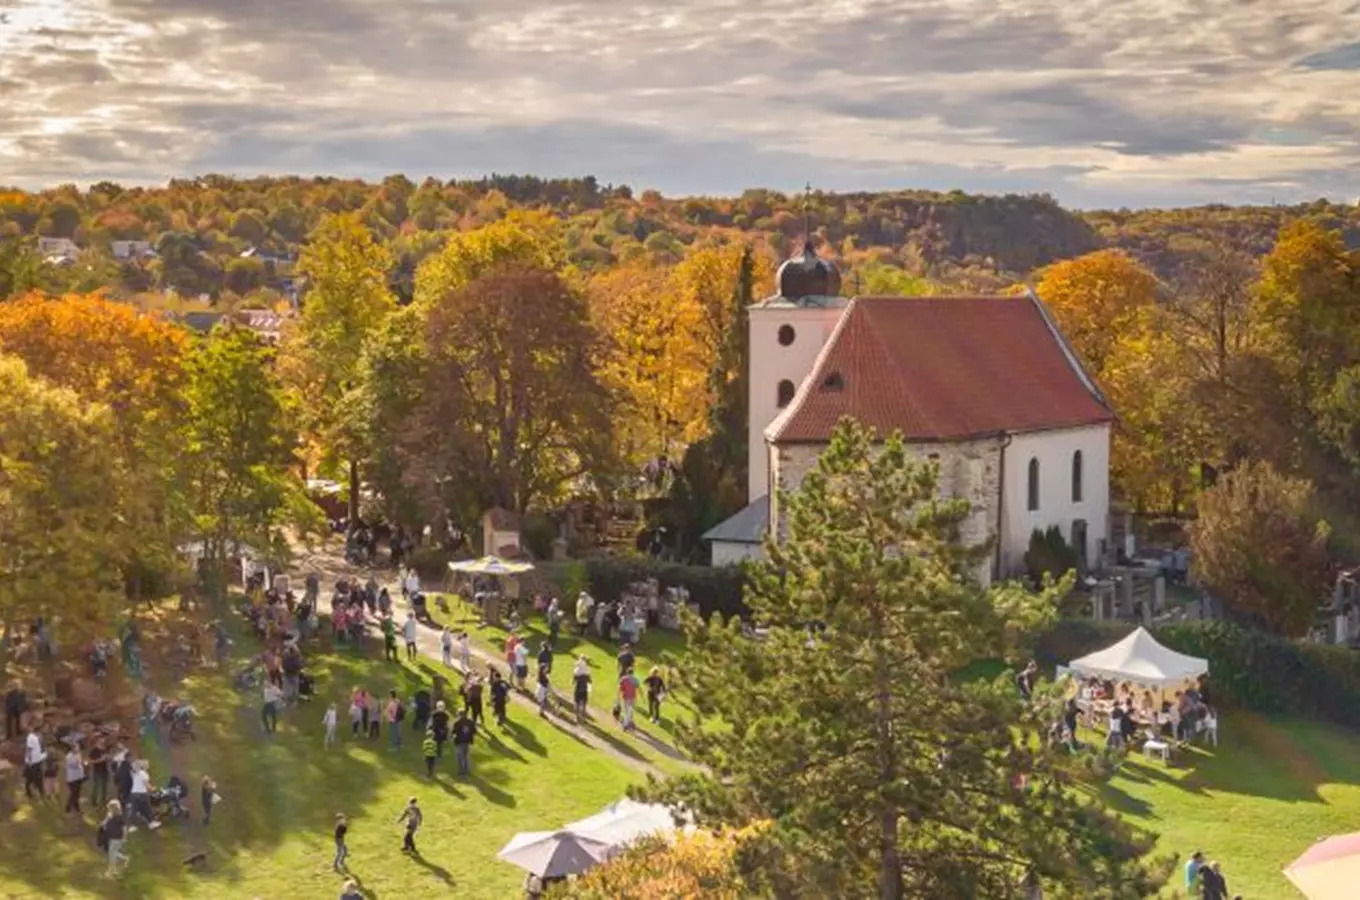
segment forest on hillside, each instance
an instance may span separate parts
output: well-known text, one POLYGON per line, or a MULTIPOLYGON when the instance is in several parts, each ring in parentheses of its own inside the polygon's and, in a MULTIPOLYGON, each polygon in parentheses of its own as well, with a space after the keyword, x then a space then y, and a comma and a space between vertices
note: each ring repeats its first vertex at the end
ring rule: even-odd
POLYGON ((1256 258, 1269 251, 1281 226, 1311 216, 1360 244, 1360 209, 1321 202, 1289 207, 1208 207, 1167 210, 1072 212, 1047 195, 978 195, 921 191, 788 194, 754 188, 737 197, 667 198, 656 192, 600 184, 595 178, 561 179, 496 175, 476 180, 414 182, 398 174, 377 183, 331 178, 237 178, 207 175, 148 189, 101 182, 83 191, 68 185, 34 193, 0 189, 0 293, 36 285, 52 291, 104 289, 123 294, 172 290, 182 295, 218 297, 297 296, 293 265, 308 236, 327 213, 353 212, 395 255, 390 285, 400 300, 410 301, 419 264, 439 249, 449 231, 467 231, 502 219, 512 210, 537 210, 555 221, 569 264, 590 272, 639 258, 663 264, 678 262, 696 243, 750 242, 771 261, 789 255, 810 225, 820 252, 839 261, 848 293, 890 290, 905 279, 921 279, 955 292, 998 290, 1053 262, 1104 248, 1124 249, 1163 278, 1172 279, 1207 246, 1225 245, 1256 258))

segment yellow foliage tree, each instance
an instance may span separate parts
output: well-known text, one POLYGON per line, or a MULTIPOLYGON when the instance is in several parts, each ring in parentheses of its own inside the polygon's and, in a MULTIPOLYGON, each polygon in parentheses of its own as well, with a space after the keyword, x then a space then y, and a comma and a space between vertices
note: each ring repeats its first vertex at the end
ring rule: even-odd
POLYGON ((557 271, 563 266, 563 255, 555 224, 542 215, 517 214, 470 231, 453 234, 443 248, 422 263, 416 274, 415 302, 425 306, 432 305, 445 295, 462 289, 482 276, 506 266, 557 271))
POLYGON ((1158 283, 1154 275, 1125 253, 1113 250, 1102 250, 1046 267, 1041 273, 1036 290, 1056 318, 1065 335, 1091 373, 1100 376, 1116 341, 1135 321, 1141 310, 1155 306, 1157 301, 1158 283))
POLYGON ((620 401, 619 448, 622 457, 637 465, 660 454, 670 455, 703 435, 707 411, 706 381, 712 362, 705 345, 696 339, 704 317, 694 297, 676 293, 668 270, 641 259, 602 272, 587 284, 592 315, 605 341, 600 370, 604 382, 620 401))
POLYGON ((107 405, 84 402, 75 392, 31 375, 22 359, 0 355, 0 616, 9 635, 16 621, 33 615, 69 612, 95 619, 107 600, 117 596, 121 576, 117 567, 123 552, 119 511, 125 486, 118 456, 107 451, 116 438, 116 423, 107 405))
POLYGON ((121 561, 132 594, 138 594, 145 568, 163 572, 174 564, 178 529, 186 519, 179 482, 182 471, 178 432, 184 408, 182 393, 189 342, 186 331, 158 316, 96 294, 52 298, 32 295, 0 305, 0 351, 24 360, 29 374, 73 391, 86 403, 103 405, 112 415, 113 427, 99 450, 100 456, 115 458, 123 476, 116 533, 123 546, 121 561))
POLYGON ((549 897, 576 900, 685 900, 702 897, 706 900, 739 900, 752 895, 738 865, 738 857, 744 846, 769 828, 764 822, 741 829, 713 832, 699 832, 677 838, 672 843, 659 838, 645 839, 620 856, 591 870, 579 879, 559 885, 549 893, 549 897))

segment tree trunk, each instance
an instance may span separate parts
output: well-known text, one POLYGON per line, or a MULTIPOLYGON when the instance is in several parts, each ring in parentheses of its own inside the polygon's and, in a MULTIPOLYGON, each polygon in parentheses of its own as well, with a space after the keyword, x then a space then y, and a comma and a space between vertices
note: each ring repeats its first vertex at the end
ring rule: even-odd
POLYGON ((359 515, 360 485, 360 469, 357 459, 351 459, 349 463, 349 494, 348 505, 349 531, 353 531, 354 523, 358 521, 359 515))

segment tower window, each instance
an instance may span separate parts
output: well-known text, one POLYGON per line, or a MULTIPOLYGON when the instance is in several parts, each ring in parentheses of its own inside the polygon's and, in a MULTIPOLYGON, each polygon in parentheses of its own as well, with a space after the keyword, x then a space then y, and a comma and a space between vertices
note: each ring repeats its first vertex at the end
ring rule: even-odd
POLYGON ((1028 465, 1027 506, 1029 511, 1038 511, 1040 507, 1040 470, 1037 458, 1031 458, 1028 465))
POLYGON ((789 346, 795 341, 796 335, 795 329, 791 325, 785 324, 780 326, 778 333, 778 341, 781 346, 789 346))
POLYGON ((1078 450, 1074 452, 1072 462, 1072 472, 1071 476, 1072 480, 1071 489, 1073 503, 1079 503, 1083 501, 1083 456, 1082 451, 1078 450))
POLYGON ((796 391, 796 387, 792 381, 786 379, 779 382, 777 390, 777 406, 781 409, 787 407, 794 397, 796 391))

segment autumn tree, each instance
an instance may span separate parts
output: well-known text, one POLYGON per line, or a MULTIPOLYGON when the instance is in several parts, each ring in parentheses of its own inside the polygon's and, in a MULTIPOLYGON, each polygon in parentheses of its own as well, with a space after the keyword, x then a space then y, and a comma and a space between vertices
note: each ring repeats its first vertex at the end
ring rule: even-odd
POLYGON ((1126 254, 1115 250, 1101 250, 1073 259, 1056 263, 1041 271, 1036 291, 1055 317, 1064 334, 1090 372, 1097 377, 1103 372, 1115 341, 1137 317, 1141 311, 1156 305, 1159 289, 1156 277, 1126 254))
POLYGON ((383 502, 386 514, 391 521, 411 525, 423 520, 422 513, 428 511, 417 488, 419 480, 410 473, 402 446, 422 405, 429 367, 425 310, 417 307, 406 307, 387 317, 366 342, 358 367, 357 387, 349 396, 350 410, 368 467, 366 478, 383 502))
POLYGON ((298 268, 309 283, 298 328, 286 340, 281 368, 297 397, 301 421, 312 438, 331 458, 344 461, 348 469, 349 522, 358 521, 363 442, 353 415, 354 405, 348 395, 358 387, 360 362, 366 343, 396 306, 386 282, 390 256, 355 215, 339 215, 323 220, 299 260, 298 268))
POLYGON ((9 636, 16 621, 49 611, 94 619, 120 592, 118 562, 123 558, 119 511, 125 486, 119 458, 106 449, 117 440, 115 419, 106 405, 86 402, 74 392, 31 375, 22 360, 0 354, 0 617, 9 636))
POLYGON ((178 563, 177 544, 187 524, 179 427, 182 416, 188 336, 183 329, 160 318, 98 295, 53 297, 31 295, 0 306, 0 350, 25 360, 30 373, 76 392, 84 402, 103 405, 111 412, 115 428, 101 452, 116 458, 127 488, 118 507, 120 526, 115 532, 125 548, 119 563, 133 596, 139 595, 144 578, 166 573, 178 563))
POLYGON ((756 873, 743 871, 758 851, 760 838, 769 831, 769 823, 760 823, 745 828, 714 832, 701 831, 673 838, 645 837, 619 855, 592 869, 576 880, 549 891, 547 897, 577 900, 675 900, 679 898, 704 898, 708 900, 742 900, 759 895, 756 873))
POLYGON ((555 237, 555 225, 541 215, 521 213, 470 231, 453 233, 442 249, 426 258, 417 271, 414 295, 416 304, 432 306, 451 293, 462 289, 482 276, 506 267, 520 267, 556 271, 562 264, 560 245, 555 237))
POLYGON ((414 477, 449 510, 464 521, 491 504, 522 512, 535 503, 554 501, 578 478, 603 475, 610 448, 610 402, 593 366, 598 340, 583 296, 550 270, 512 266, 490 270, 438 299, 428 311, 428 375, 404 447, 414 477))
POLYGON ((272 350, 249 329, 227 324, 217 326, 189 360, 183 449, 190 472, 190 495, 195 513, 194 531, 204 550, 202 556, 214 577, 222 577, 226 562, 243 550, 281 559, 288 557, 284 529, 291 525, 304 531, 318 524, 319 511, 309 502, 295 471, 295 439, 283 389, 273 373, 272 350))
POLYGON ((950 677, 970 661, 1003 655, 1010 640, 1050 617, 1062 585, 1035 595, 1011 583, 982 588, 973 579, 989 548, 959 544, 954 537, 969 512, 967 501, 939 499, 937 465, 914 461, 899 435, 880 443, 869 430, 843 422, 798 492, 779 499, 785 540, 767 543, 768 562, 754 569, 746 601, 763 639, 750 641, 736 621, 705 623, 686 616, 687 654, 676 668, 701 717, 680 731, 680 742, 704 769, 649 787, 643 794, 693 810, 701 827, 772 820, 771 843, 799 864, 792 874, 767 870, 768 876, 793 878, 786 895, 959 898, 1019 898, 1021 878, 1034 871, 1047 898, 1143 898, 1159 890, 1168 868, 1144 864, 1151 840, 1133 832, 1094 798, 1069 788, 1069 760, 1031 740, 1045 713, 1017 703, 1012 693, 950 677), (703 727, 710 715, 722 719, 720 730, 703 727))
POLYGON ((1305 634, 1330 591, 1332 574, 1327 551, 1330 529, 1314 512, 1314 490, 1308 481, 1283 475, 1267 462, 1256 462, 1230 472, 1199 498, 1197 518, 1190 527, 1193 576, 1219 599, 1233 616, 1280 634, 1295 637, 1305 634))

